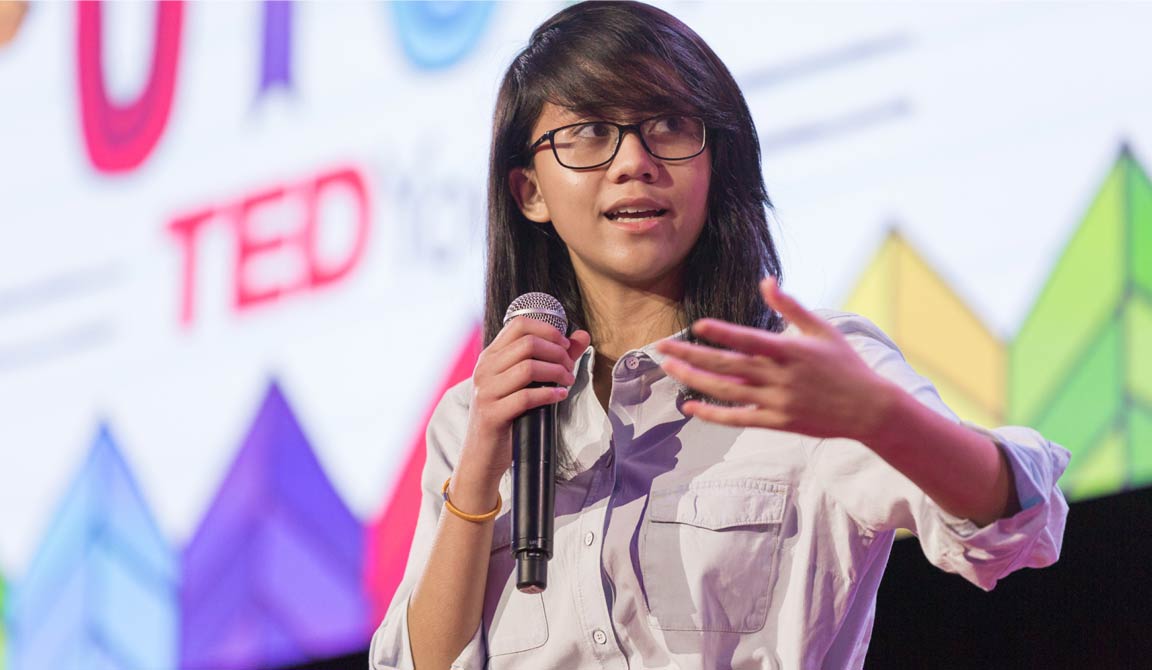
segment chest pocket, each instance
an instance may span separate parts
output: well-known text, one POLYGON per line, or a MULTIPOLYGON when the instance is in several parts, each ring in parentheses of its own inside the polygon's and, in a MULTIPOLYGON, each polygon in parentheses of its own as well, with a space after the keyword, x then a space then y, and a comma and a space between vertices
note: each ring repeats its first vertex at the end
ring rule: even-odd
POLYGON ((763 628, 769 607, 769 594, 779 563, 780 535, 787 502, 787 485, 754 479, 715 481, 695 481, 685 487, 651 492, 644 528, 638 550, 649 612, 649 624, 657 629, 748 633, 763 628))
POLYGON ((548 638, 549 632, 541 594, 525 594, 517 590, 515 572, 516 562, 510 550, 510 513, 496 519, 484 598, 483 620, 489 657, 526 651, 544 645, 548 638))

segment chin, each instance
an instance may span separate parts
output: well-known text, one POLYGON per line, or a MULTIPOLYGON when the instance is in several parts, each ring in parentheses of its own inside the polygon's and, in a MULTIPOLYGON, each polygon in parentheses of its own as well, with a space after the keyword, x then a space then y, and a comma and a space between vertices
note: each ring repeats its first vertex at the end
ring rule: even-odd
POLYGON ((656 290, 671 283, 680 284, 679 274, 683 271, 679 268, 657 267, 650 265, 644 265, 637 261, 633 264, 621 267, 615 272, 607 276, 619 285, 638 290, 651 291, 656 290), (638 272, 638 268, 650 268, 650 271, 638 272))

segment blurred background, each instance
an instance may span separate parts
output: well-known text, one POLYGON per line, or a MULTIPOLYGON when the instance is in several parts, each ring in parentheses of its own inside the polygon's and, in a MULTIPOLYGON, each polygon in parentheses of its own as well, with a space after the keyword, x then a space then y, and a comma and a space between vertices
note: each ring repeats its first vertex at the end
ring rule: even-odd
MULTIPOLYGON (((367 644, 402 574, 413 526, 427 417, 445 388, 470 374, 479 348, 486 157, 498 78, 535 26, 566 3, 414 2, 0 2, 0 669, 365 667, 367 644)), ((882 589, 869 667, 1140 667, 1149 652, 1152 449, 1152 133, 1152 5, 1136 3, 734 3, 662 2, 709 41, 741 83, 757 123, 787 287, 806 304, 860 311, 884 328, 962 417, 985 425, 1030 424, 1074 452, 1062 486, 1073 503, 1062 562, 1049 570, 1014 575, 989 595, 927 565, 914 541, 899 541, 882 589)))

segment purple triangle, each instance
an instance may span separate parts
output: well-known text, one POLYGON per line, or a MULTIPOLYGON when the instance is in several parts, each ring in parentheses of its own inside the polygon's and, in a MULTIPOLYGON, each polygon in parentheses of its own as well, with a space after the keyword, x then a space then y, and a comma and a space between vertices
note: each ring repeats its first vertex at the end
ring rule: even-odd
POLYGON ((361 585, 363 529, 333 488, 279 386, 272 382, 232 466, 183 556, 181 663, 187 667, 232 667, 281 664, 344 653, 367 644, 367 601, 361 585))

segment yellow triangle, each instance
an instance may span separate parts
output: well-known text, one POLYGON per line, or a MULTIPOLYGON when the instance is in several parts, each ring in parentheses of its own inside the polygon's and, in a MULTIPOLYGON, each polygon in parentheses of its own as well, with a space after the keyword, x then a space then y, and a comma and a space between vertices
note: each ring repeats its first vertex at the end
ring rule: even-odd
POLYGON ((977 422, 1003 415, 1006 362, 1005 346, 906 241, 894 230, 888 236, 849 296, 845 309, 868 316, 893 337, 911 363, 937 384, 946 403, 968 408, 962 417, 977 422))
POLYGON ((881 245, 869 265, 864 271, 844 304, 844 310, 865 316, 890 335, 894 332, 896 326, 892 306, 894 298, 893 290, 895 265, 894 259, 901 241, 896 231, 891 231, 881 245))
POLYGON ((978 401, 969 394, 950 383, 946 376, 936 373, 927 362, 912 358, 908 358, 909 364, 919 373, 931 380, 947 406, 960 418, 984 427, 996 427, 1004 424, 1004 415, 996 409, 978 401))

